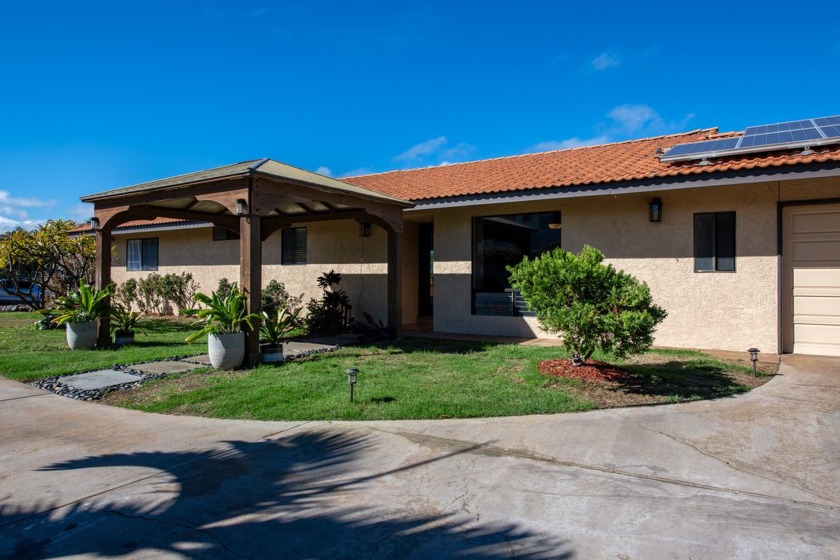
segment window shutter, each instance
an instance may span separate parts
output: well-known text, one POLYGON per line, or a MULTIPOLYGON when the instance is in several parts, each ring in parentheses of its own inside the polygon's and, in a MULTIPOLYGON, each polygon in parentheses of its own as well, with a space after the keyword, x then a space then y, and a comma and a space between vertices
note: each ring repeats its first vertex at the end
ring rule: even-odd
POLYGON ((281 248, 281 264, 306 264, 307 260, 307 231, 304 226, 299 228, 290 228, 282 231, 281 248))

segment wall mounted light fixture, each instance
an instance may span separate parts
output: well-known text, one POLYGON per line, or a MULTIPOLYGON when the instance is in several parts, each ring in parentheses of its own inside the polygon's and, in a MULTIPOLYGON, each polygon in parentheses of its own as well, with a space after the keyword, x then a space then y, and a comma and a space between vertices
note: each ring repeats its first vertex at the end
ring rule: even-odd
POLYGON ((97 217, 93 217, 89 219, 90 228, 94 231, 98 231, 100 228, 100 222, 98 218, 97 217))
POLYGON ((248 205, 246 199, 236 199, 236 214, 239 216, 244 216, 248 214, 248 205))
POLYGON ((359 233, 360 237, 371 237, 371 222, 359 222, 359 233))
POLYGON ((661 199, 657 197, 652 200, 649 204, 649 222, 662 222, 663 205, 661 199))

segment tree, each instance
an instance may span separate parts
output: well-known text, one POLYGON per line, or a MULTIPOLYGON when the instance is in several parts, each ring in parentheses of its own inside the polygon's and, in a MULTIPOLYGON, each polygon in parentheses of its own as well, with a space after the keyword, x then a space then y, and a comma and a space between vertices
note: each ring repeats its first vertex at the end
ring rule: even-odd
POLYGON ((546 331, 560 335, 564 345, 573 355, 573 363, 578 366, 591 357, 596 348, 620 357, 645 351, 652 345, 654 328, 668 315, 662 308, 653 304, 648 286, 631 275, 617 270, 611 265, 603 265, 604 254, 596 248, 587 245, 576 255, 559 248, 530 260, 526 258, 516 266, 509 267, 511 285, 519 291, 546 331))
POLYGON ((44 308, 47 293, 55 297, 64 296, 79 286, 82 279, 92 284, 95 267, 95 241, 92 235, 71 236, 70 232, 77 226, 74 222, 60 219, 49 221, 32 231, 18 229, 11 232, 0 243, 0 277, 9 291, 16 294, 25 303, 36 309, 44 308), (30 289, 31 285, 38 289, 30 289))

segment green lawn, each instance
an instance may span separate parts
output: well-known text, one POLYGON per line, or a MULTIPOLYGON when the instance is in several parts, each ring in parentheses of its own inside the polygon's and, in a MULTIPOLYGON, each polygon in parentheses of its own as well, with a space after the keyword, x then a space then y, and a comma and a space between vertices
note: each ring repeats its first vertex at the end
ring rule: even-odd
MULTIPOLYGON (((580 411, 601 407, 674 402, 726 396, 741 392, 764 381, 753 378, 748 367, 726 363, 696 352, 655 351, 626 363, 627 379, 617 384, 607 385, 541 376, 536 367, 539 361, 566 357, 563 348, 488 343, 432 340, 407 340, 393 343, 383 342, 323 353, 283 364, 229 372, 201 370, 147 383, 139 389, 112 393, 103 399, 104 403, 153 412, 264 420, 354 420, 481 417, 580 411), (345 371, 349 367, 359 368, 355 402, 351 404, 345 371)), ((63 331, 35 331, 33 314, 0 314, 0 374, 14 379, 27 380, 207 351, 205 344, 185 345, 182 341, 190 329, 189 322, 173 320, 147 320, 147 334, 136 346, 117 350, 72 351, 65 348, 63 331)), ((604 361, 619 362, 600 355, 604 361)))
POLYGON ((115 365, 144 362, 171 357, 206 353, 206 343, 187 345, 183 340, 193 329, 189 320, 178 319, 143 318, 141 325, 146 334, 137 333, 135 345, 118 349, 99 349, 70 351, 66 344, 65 331, 60 329, 44 331, 36 330, 34 324, 41 317, 36 313, 0 313, 0 375, 22 381, 29 381, 57 375, 64 375, 111 367, 115 365))

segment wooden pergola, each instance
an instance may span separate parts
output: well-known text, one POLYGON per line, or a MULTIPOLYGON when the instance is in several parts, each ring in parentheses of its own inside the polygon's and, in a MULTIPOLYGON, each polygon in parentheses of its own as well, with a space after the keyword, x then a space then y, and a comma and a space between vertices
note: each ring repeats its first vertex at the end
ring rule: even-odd
MULTIPOLYGON (((377 193, 357 186, 268 159, 260 159, 84 196, 81 201, 94 204, 93 228, 96 240, 96 286, 101 288, 111 283, 111 235, 113 228, 130 221, 152 219, 161 217, 206 222, 238 232, 240 236, 240 287, 246 296, 248 312, 259 313, 262 281, 262 243, 273 233, 290 225, 330 220, 352 220, 375 223, 387 231, 387 325, 398 337, 401 332, 401 289, 403 209, 411 207, 412 203, 377 193)), ((261 359, 257 333, 246 333, 246 364, 256 364, 261 359)), ((107 316, 99 324, 99 341, 110 341, 110 322, 107 316)))

